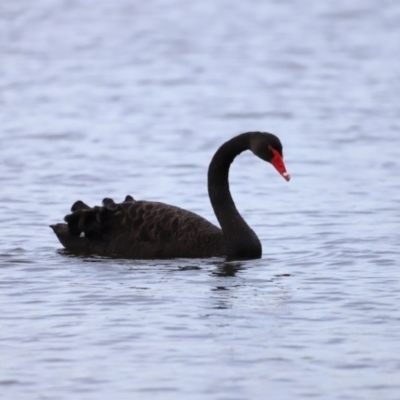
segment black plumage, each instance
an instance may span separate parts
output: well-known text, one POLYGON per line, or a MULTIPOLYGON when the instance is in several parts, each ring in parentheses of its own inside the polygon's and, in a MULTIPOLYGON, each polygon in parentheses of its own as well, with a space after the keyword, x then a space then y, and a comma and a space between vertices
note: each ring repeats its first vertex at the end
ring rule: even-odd
MULTIPOLYGON (((251 149, 253 153, 268 162, 272 162, 274 157, 271 147, 282 156, 282 147, 278 138, 272 134, 257 132, 251 132, 237 136, 224 144, 218 149, 211 162, 208 175, 208 186, 210 199, 222 229, 214 225, 195 213, 159 202, 137 201, 128 195, 122 203, 115 203, 111 198, 105 198, 100 206, 90 207, 81 201, 75 202, 71 208, 72 213, 67 215, 64 219, 66 223, 60 223, 51 226, 63 246, 74 254, 85 255, 93 254, 136 259, 151 259, 184 257, 189 258, 224 256, 237 259, 261 258, 261 244, 256 235, 239 214, 230 194, 228 179, 229 166, 237 155, 247 149, 251 149)), ((280 171, 288 181, 288 173, 280 171)))

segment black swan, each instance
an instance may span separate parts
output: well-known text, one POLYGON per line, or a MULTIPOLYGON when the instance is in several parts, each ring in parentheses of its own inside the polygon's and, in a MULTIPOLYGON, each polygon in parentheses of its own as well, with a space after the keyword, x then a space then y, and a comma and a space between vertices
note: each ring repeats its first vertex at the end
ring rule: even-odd
POLYGON ((272 164, 287 181, 291 179, 283 163, 282 146, 280 141, 274 134, 259 132, 248 132, 237 136, 224 143, 217 151, 212 159, 208 171, 208 190, 211 203, 222 230, 195 213, 173 206, 158 202, 136 201, 129 195, 120 205, 108 198, 104 199, 101 206, 90 207, 81 201, 75 202, 71 209, 72 213, 63 218, 67 223, 60 223, 51 226, 63 246, 72 253, 78 255, 100 255, 132 259, 193 258, 219 256, 226 256, 230 259, 254 259, 262 257, 262 247, 259 239, 238 212, 231 196, 228 180, 229 168, 235 157, 249 148, 256 156, 272 164))

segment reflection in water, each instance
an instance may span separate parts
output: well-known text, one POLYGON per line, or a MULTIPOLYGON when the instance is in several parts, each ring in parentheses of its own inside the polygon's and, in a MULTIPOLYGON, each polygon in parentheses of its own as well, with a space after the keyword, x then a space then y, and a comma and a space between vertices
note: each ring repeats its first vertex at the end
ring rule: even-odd
POLYGON ((193 266, 187 265, 189 266, 179 266, 178 269, 180 271, 184 271, 197 270, 201 270, 201 267, 197 266, 193 266))
POLYGON ((225 277, 235 277, 236 273, 241 270, 242 270, 246 269, 243 267, 244 262, 235 262, 221 261, 223 262, 219 262, 215 263, 216 267, 217 268, 213 271, 211 273, 212 276, 225 277))
MULTIPOLYGON (((235 296, 235 291, 230 290, 235 288, 237 289, 243 286, 235 281, 233 282, 237 283, 232 285, 232 280, 226 281, 227 285, 221 285, 221 281, 217 279, 217 286, 214 286, 210 291, 215 294, 212 297, 214 303, 213 308, 216 309, 228 309, 232 308, 232 300, 235 296)), ((244 262, 239 262, 220 261, 213 263, 216 267, 210 274, 213 278, 235 278, 238 271, 245 270, 244 262)))
POLYGON ((212 264, 216 267, 210 272, 210 276, 214 278, 210 290, 213 309, 236 309, 238 307, 255 310, 261 310, 267 314, 283 313, 287 315, 291 313, 287 302, 291 300, 291 289, 281 280, 291 276, 291 274, 275 274, 269 277, 262 276, 258 279, 249 279, 250 270, 254 268, 254 263, 247 261, 237 262, 219 261, 212 264))

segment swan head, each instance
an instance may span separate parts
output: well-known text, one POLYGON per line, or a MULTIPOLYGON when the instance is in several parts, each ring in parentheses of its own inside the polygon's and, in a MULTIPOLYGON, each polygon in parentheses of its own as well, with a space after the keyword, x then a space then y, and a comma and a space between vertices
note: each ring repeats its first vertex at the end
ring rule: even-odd
POLYGON ((283 177, 286 181, 290 181, 290 176, 287 172, 283 159, 283 154, 282 145, 278 137, 272 134, 268 133, 259 132, 255 132, 250 135, 250 142, 249 147, 252 152, 257 156, 263 160, 272 164, 275 168, 283 177))

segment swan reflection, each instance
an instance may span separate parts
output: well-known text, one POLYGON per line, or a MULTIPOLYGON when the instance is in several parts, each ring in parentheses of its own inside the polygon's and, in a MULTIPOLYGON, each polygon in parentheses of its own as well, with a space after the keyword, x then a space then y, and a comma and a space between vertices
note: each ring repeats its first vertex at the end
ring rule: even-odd
POLYGON ((224 277, 235 277, 238 272, 246 269, 243 265, 246 263, 242 262, 236 262, 222 261, 215 264, 216 265, 216 269, 211 272, 212 277, 213 276, 224 277))

